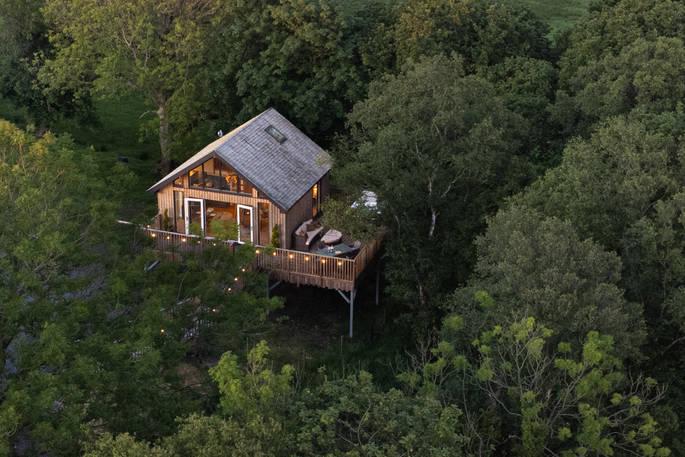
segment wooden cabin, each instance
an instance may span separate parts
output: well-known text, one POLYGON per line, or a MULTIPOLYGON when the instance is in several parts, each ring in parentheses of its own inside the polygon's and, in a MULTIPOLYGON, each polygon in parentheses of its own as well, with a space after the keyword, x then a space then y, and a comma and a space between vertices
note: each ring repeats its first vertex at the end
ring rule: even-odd
MULTIPOLYGON (((282 281, 300 285, 308 285, 336 290, 350 306, 349 337, 353 334, 354 302, 360 277, 378 253, 383 235, 367 243, 351 240, 346 244, 340 231, 337 245, 326 245, 322 240, 317 247, 311 240, 325 228, 320 227, 310 231, 310 226, 317 226, 322 202, 329 194, 330 156, 320 147, 272 107, 204 147, 147 190, 157 194, 158 210, 155 224, 143 227, 143 232, 153 239, 159 252, 172 255, 201 251, 209 243, 215 247, 218 243, 212 232, 212 220, 228 221, 238 225, 238 240, 223 241, 231 249, 242 248, 255 249, 255 267, 268 272, 270 290, 282 281), (279 237, 278 243, 273 243, 274 228, 279 237), (199 235, 190 226, 201 228, 199 235), (303 245, 302 234, 307 238, 303 245)), ((378 302, 378 274, 376 280, 376 302, 378 302)))
POLYGON ((192 223, 208 236, 212 236, 212 220, 230 221, 238 224, 238 241, 267 246, 271 243, 275 226, 280 236, 280 248, 289 249, 293 244, 293 233, 303 222, 315 218, 320 211, 322 202, 329 192, 330 155, 274 109, 270 108, 206 146, 147 190, 157 194, 160 229, 190 235, 192 223))

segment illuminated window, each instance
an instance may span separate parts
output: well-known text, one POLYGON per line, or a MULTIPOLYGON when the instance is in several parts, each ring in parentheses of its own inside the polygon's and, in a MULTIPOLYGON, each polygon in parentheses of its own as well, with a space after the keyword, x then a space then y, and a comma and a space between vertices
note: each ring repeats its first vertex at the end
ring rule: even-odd
POLYGON ((311 191, 312 197, 312 217, 316 217, 320 211, 320 187, 319 182, 313 186, 311 191))
POLYGON ((246 180, 242 179, 234 169, 217 159, 211 158, 188 173, 189 186, 210 189, 240 193, 252 194, 252 187, 246 180))
POLYGON ((188 175, 189 183, 189 187, 204 187, 204 182, 203 169, 202 164, 190 171, 188 175))

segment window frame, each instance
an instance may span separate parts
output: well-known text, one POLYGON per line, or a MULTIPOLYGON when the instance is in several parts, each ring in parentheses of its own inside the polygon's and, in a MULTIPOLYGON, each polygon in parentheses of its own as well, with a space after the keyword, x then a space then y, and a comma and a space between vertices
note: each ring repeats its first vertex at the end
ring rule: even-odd
MULTIPOLYGON (((235 195, 248 196, 253 196, 256 188, 251 182, 243 177, 239 172, 219 158, 215 156, 212 156, 198 165, 189 169, 186 173, 188 181, 188 188, 193 188, 216 192, 221 192, 235 195), (195 185, 191 184, 191 172, 199 168, 199 172, 201 176, 200 182, 204 183, 207 174, 205 171, 205 165, 210 159, 215 161, 214 167, 219 173, 219 177, 224 178, 230 176, 237 176, 236 191, 211 187, 207 187, 204 185, 195 185), (241 189, 243 189, 245 185, 249 186, 249 192, 242 192, 241 189), (233 172, 229 174, 229 170, 233 172), (219 164, 217 168, 217 163, 219 164)), ((210 175, 214 177, 218 175, 210 175)))

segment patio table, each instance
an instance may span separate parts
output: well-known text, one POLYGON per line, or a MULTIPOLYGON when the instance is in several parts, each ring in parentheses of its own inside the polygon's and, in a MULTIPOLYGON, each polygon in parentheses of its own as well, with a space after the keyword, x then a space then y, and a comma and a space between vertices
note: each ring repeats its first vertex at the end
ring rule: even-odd
POLYGON ((349 246, 349 245, 344 243, 340 243, 335 245, 312 251, 313 254, 321 255, 326 256, 337 257, 346 255, 356 251, 359 248, 349 246))

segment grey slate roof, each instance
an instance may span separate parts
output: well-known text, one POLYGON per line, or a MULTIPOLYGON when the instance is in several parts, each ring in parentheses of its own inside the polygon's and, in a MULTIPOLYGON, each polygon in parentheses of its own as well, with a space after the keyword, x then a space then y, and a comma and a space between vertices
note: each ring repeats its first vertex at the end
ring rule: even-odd
POLYGON ((232 167, 272 201, 282 209, 287 211, 331 169, 331 158, 324 150, 273 108, 270 108, 205 147, 147 190, 155 192, 179 176, 213 156, 218 157, 232 167), (288 138, 281 144, 265 130, 272 125, 288 138))

